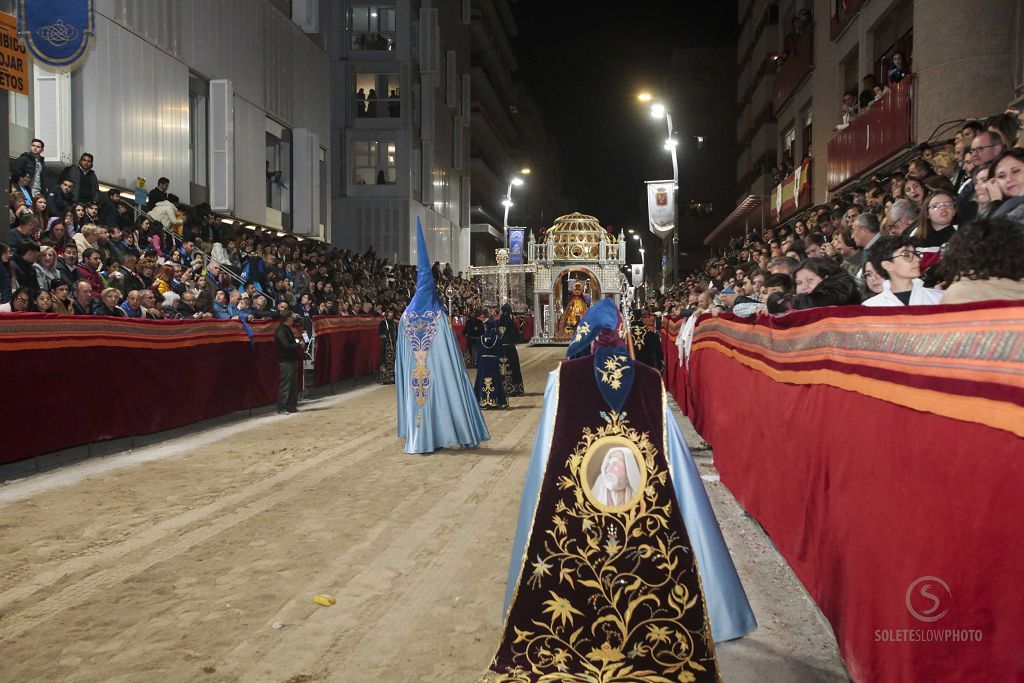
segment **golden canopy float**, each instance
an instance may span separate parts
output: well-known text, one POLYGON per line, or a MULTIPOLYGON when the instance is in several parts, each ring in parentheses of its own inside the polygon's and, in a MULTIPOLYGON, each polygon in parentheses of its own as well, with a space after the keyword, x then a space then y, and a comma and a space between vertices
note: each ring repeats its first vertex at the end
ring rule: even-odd
POLYGON ((545 231, 543 241, 538 243, 531 236, 527 252, 529 261, 534 267, 533 307, 536 324, 531 344, 568 344, 575 331, 575 324, 589 306, 608 296, 614 297, 618 306, 625 280, 622 270, 626 257, 625 243, 618 240, 604 228, 596 217, 577 212, 560 217, 545 231))

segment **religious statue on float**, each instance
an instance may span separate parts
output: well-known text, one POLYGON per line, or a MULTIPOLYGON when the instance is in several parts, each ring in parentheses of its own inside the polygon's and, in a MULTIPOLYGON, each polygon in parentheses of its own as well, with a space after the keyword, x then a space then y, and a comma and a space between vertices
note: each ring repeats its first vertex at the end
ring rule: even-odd
POLYGON ((587 311, 590 305, 590 296, 584 293, 582 284, 577 280, 574 285, 564 309, 558 327, 558 331, 563 337, 570 338, 574 335, 577 324, 587 311))

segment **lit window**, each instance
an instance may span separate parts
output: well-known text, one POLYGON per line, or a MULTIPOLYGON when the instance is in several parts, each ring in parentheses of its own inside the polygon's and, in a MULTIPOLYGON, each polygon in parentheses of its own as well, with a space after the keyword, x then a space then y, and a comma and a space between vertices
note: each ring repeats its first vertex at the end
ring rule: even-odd
POLYGON ((353 144, 353 182, 358 185, 371 185, 394 184, 397 180, 397 162, 396 143, 392 141, 362 140, 355 140, 353 144))
POLYGON ((401 116, 401 99, 400 78, 399 74, 387 74, 361 73, 356 75, 356 86, 355 101, 357 118, 396 118, 401 116))
POLYGON ((368 5, 352 6, 350 16, 350 22, 352 37, 351 49, 357 51, 369 50, 382 51, 391 51, 395 49, 396 31, 396 6, 368 5))

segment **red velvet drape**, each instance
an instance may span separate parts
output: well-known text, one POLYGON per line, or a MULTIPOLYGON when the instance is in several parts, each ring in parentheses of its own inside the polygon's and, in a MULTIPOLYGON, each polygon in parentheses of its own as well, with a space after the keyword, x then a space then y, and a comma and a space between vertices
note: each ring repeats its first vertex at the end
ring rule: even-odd
POLYGON ((3 413, 0 463, 7 463, 83 444, 162 431, 224 414, 274 402, 279 374, 271 325, 252 325, 252 343, 239 321, 197 320, 126 320, 117 318, 64 316, 47 314, 0 314, 0 359, 7 399, 3 413))
POLYGON ((380 338, 378 333, 380 318, 320 316, 315 318, 313 323, 316 336, 316 343, 314 363, 314 385, 319 386, 362 375, 377 373, 380 362, 380 338))
MULTIPOLYGON (((893 396, 853 391, 823 382, 779 381, 771 372, 801 368, 797 361, 787 365, 786 354, 806 354, 815 351, 786 341, 786 336, 829 319, 864 317, 866 334, 886 334, 902 341, 892 352, 957 368, 970 361, 979 362, 973 382, 962 392, 990 402, 994 410, 1013 410, 1013 362, 999 372, 999 363, 1019 353, 1020 338, 1011 331, 1022 319, 1001 303, 988 306, 944 307, 920 315, 964 316, 936 339, 987 325, 994 331, 962 339, 963 350, 952 355, 937 342, 902 348, 921 337, 899 335, 885 320, 897 320, 898 310, 872 317, 858 306, 753 322, 745 329, 704 320, 698 326, 689 368, 673 368, 673 345, 666 344, 666 383, 712 448, 721 478, 749 513, 760 522, 831 623, 850 674, 856 681, 1024 680, 1024 597, 1018 585, 1024 560, 1024 495, 1024 440, 1006 429, 902 405, 893 396), (978 357, 976 346, 1002 330, 1004 336, 987 361, 978 357), (771 358, 769 365, 749 364, 758 357, 771 358)), ((932 386, 936 392, 959 389, 940 374, 906 378, 909 385, 932 386)), ((882 377, 868 364, 846 367, 851 376, 882 377)), ((905 319, 907 324, 926 325, 938 318, 905 319)), ((840 332, 834 339, 845 348, 851 337, 840 332)))

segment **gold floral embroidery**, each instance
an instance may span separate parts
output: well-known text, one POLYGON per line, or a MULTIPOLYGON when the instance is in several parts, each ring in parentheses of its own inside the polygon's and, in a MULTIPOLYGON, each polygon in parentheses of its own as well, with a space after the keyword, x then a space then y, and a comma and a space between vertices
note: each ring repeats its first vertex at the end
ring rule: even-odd
POLYGON ((587 335, 590 331, 590 327, 588 323, 584 322, 580 322, 577 327, 576 335, 573 341, 576 343, 581 342, 587 335))
POLYGON ((646 328, 643 324, 639 324, 632 327, 630 331, 632 338, 634 349, 638 350, 642 349, 646 342, 646 328))
POLYGON ((513 661, 502 671, 493 669, 481 680, 489 682, 528 683, 539 680, 614 683, 692 681, 716 677, 717 671, 706 617, 695 624, 693 612, 704 608, 691 551, 672 530, 674 510, 667 471, 648 435, 629 426, 626 413, 601 413, 607 424, 594 430, 585 427, 576 448, 568 457, 567 474, 560 477, 556 488, 562 493, 541 551, 532 563, 533 571, 526 581, 542 608, 539 617, 510 624, 515 637, 510 644, 513 661), (636 448, 647 475, 638 502, 628 511, 608 514, 582 494, 587 485, 585 455, 609 437, 626 440, 636 448), (597 614, 597 620, 581 624, 579 618, 597 614))
POLYGON ((611 355, 606 358, 604 364, 604 368, 597 368, 602 382, 609 385, 614 390, 620 390, 624 373, 631 369, 628 365, 624 365, 627 361, 627 356, 611 355))

